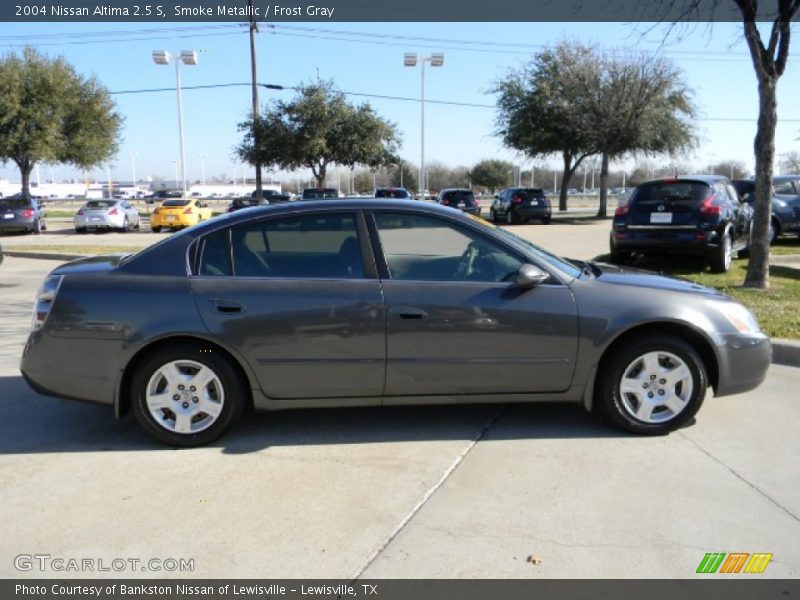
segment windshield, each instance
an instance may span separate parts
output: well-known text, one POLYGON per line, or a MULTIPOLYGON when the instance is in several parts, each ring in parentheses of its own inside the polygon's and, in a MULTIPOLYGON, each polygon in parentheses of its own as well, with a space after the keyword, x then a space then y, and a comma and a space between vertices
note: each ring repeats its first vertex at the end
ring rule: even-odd
POLYGON ((473 192, 468 190, 453 190, 442 193, 442 199, 451 202, 463 202, 467 205, 470 206, 474 205, 475 201, 473 192))
POLYGON ((303 191, 303 199, 329 199, 338 198, 338 194, 337 190, 333 189, 307 189, 303 191))

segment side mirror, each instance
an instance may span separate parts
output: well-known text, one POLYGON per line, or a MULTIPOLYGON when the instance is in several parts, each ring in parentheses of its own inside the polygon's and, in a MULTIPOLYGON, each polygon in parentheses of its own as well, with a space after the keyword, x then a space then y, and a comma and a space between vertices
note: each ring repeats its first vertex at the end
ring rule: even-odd
POLYGON ((529 263, 525 263, 519 267, 515 281, 516 285, 521 288, 532 288, 542 283, 548 279, 549 275, 534 265, 529 263))

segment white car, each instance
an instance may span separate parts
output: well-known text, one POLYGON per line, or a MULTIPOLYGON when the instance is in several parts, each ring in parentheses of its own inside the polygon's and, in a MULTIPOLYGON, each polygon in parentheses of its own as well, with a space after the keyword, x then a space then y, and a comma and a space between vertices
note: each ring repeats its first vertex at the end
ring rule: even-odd
POLYGON ((112 229, 123 231, 140 228, 140 218, 138 209, 124 199, 102 199, 98 200, 90 200, 78 210, 74 217, 74 226, 77 233, 85 233, 89 230, 112 229))

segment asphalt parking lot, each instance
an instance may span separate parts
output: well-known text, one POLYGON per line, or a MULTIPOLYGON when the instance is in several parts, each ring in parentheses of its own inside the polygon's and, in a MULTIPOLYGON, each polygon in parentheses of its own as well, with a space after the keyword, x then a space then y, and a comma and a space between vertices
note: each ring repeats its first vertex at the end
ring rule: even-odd
MULTIPOLYGON (((0 269, 0 467, 0 577, 60 577, 65 573, 16 570, 15 556, 39 553, 67 559, 194 559, 193 572, 70 572, 66 576, 381 578, 410 577, 538 578, 597 577, 691 578, 706 552, 767 552, 775 555, 762 577, 793 578, 800 576, 800 404, 797 400, 800 369, 773 365, 766 382, 752 393, 717 399, 708 397, 694 424, 664 438, 640 438, 621 433, 576 406, 536 405, 314 410, 251 415, 218 443, 201 449, 171 450, 150 440, 130 418, 117 422, 109 408, 38 396, 19 377, 18 364, 30 322, 32 295, 54 262, 8 257, 0 269)), ((518 227, 543 246, 581 259, 605 252, 608 223, 587 225, 583 235, 564 235, 560 225, 518 227)), ((62 236, 57 228, 35 241, 62 236)), ((26 240, 34 236, 3 238, 3 242, 26 240)), ((126 234, 160 239, 161 234, 126 234)))

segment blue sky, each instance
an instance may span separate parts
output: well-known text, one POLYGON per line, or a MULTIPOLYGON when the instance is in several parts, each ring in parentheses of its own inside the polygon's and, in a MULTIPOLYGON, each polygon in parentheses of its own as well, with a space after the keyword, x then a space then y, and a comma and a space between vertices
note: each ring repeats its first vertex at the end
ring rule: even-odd
MULTIPOLYGON (((333 80, 342 91, 419 98, 420 70, 402 67, 403 52, 445 52, 445 66, 426 70, 426 98, 492 106, 491 84, 513 67, 523 64, 537 48, 568 38, 624 51, 659 52, 664 32, 647 24, 585 23, 283 23, 274 28, 264 24, 257 39, 259 81, 290 86, 320 78, 333 80)), ((0 52, 15 52, 26 42, 51 55, 62 55, 84 74, 94 73, 111 91, 170 88, 167 92, 115 95, 119 110, 125 117, 119 153, 111 171, 115 179, 130 179, 134 152, 137 178, 153 175, 172 178, 179 153, 174 68, 156 66, 151 59, 152 49, 198 49, 200 65, 182 68, 183 86, 250 82, 249 45, 246 27, 230 24, 184 23, 0 23, 0 52)), ((701 167, 712 161, 736 158, 752 168, 757 100, 755 75, 738 24, 722 24, 689 27, 660 50, 683 70, 699 107, 701 144, 687 161, 701 167)), ((240 177, 244 167, 234 165, 233 148, 240 138, 236 126, 249 112, 250 90, 247 86, 184 91, 187 178, 200 179, 203 154, 208 178, 223 173, 240 177)), ((436 160, 452 166, 470 166, 483 158, 502 157, 527 166, 530 162, 505 149, 493 133, 494 109, 427 103, 426 108, 426 161, 436 160)), ((779 85, 779 123, 776 145, 778 153, 800 149, 800 70, 792 59, 779 85)), ((402 156, 415 164, 419 160, 420 138, 419 102, 368 98, 379 114, 398 124, 403 138, 402 156)), ((72 177, 77 173, 64 165, 40 168, 41 179, 72 177)), ((260 90, 261 103, 273 98, 290 98, 292 91, 260 90)), ((0 177, 18 180, 15 168, 0 166, 0 177)), ((800 53, 796 38, 792 54, 800 53)), ((352 102, 368 100, 351 95, 352 102)), ((103 178, 99 169, 91 173, 103 178)))

